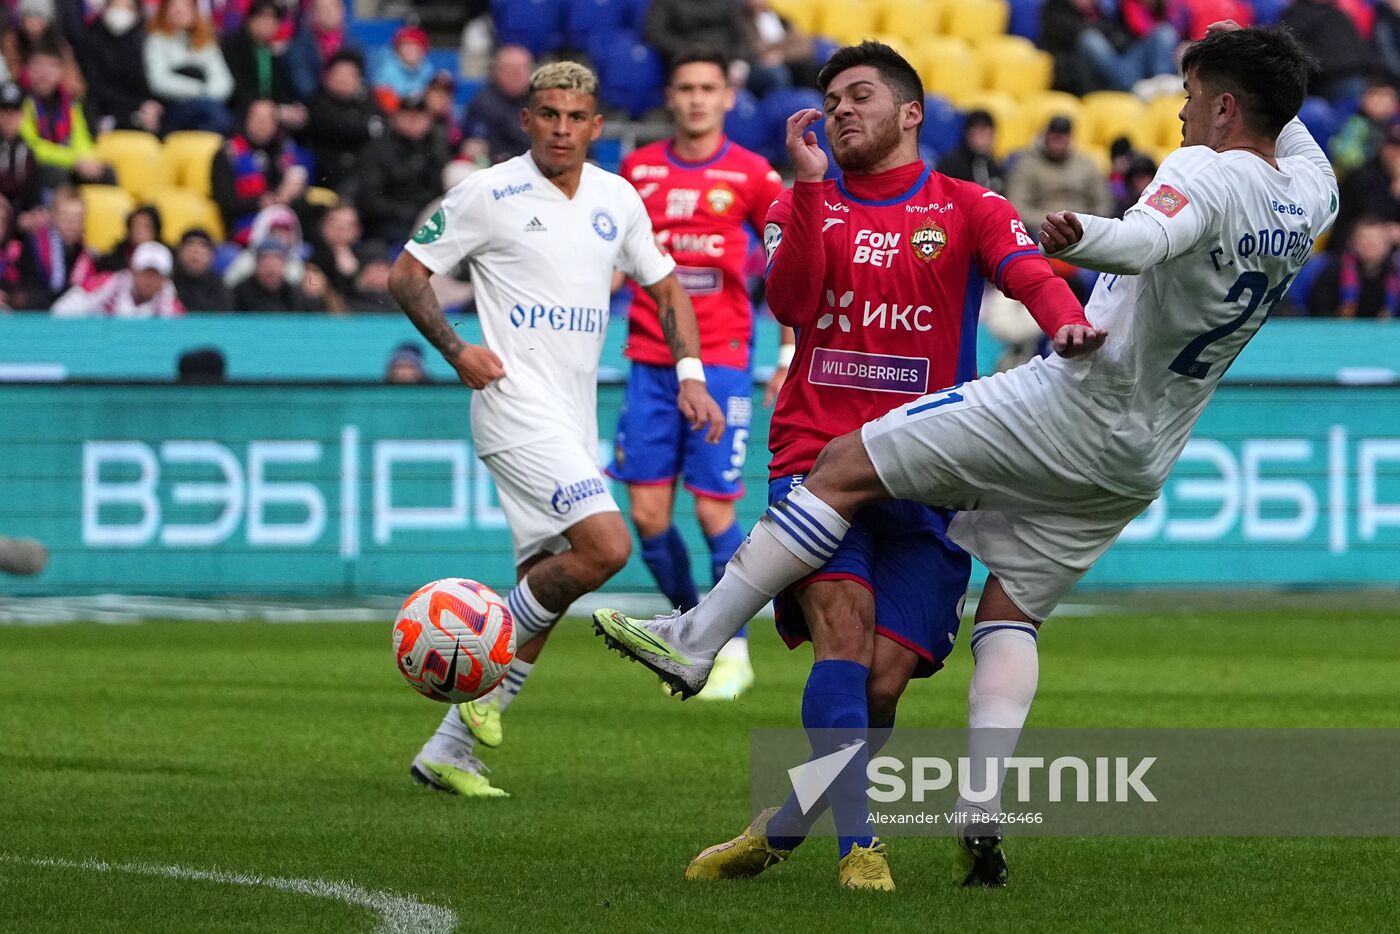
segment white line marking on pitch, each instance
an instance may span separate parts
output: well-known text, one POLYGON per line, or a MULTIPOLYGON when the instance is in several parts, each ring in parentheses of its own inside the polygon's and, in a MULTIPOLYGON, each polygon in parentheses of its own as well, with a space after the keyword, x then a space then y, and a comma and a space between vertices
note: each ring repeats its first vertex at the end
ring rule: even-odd
POLYGON ((101 872, 118 872, 173 879, 267 888, 313 897, 326 898, 370 909, 381 917, 375 934, 432 934, 454 931, 457 925, 457 915, 449 909, 425 904, 387 892, 367 889, 349 883, 310 879, 285 878, 145 863, 108 863, 95 860, 73 861, 54 858, 26 858, 0 853, 0 863, 101 872))

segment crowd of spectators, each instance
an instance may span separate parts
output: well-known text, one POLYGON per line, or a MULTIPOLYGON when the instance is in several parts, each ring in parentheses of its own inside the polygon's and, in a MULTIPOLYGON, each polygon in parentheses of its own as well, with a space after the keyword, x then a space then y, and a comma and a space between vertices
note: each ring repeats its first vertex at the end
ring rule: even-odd
MULTIPOLYGON (((355 313, 392 310, 386 279, 394 253, 448 185, 466 172, 510 158, 529 147, 518 120, 535 57, 527 48, 507 43, 494 48, 480 90, 459 114, 455 72, 435 67, 428 34, 413 24, 398 28, 386 42, 366 48, 348 26, 345 0, 0 0, 0 308, 73 314, 169 315, 195 311, 355 313), (125 235, 112 248, 96 251, 87 242, 82 186, 117 183, 115 167, 99 159, 98 137, 112 130, 136 130, 161 136, 188 130, 218 133, 223 139, 209 166, 208 190, 220 224, 164 229, 158 206, 140 202, 125 219, 125 235)), ((1343 184, 1340 217, 1325 267, 1294 302, 1313 313, 1392 314, 1400 228, 1400 0, 1296 0, 1275 13, 1300 36, 1322 63, 1315 90, 1344 116, 1329 146, 1343 184), (1382 240, 1389 248, 1381 262, 1374 254, 1382 240)), ((1054 58, 1054 88, 1071 92, 1179 90, 1175 69, 1180 48, 1222 15, 1250 22, 1256 5, 1240 0, 1042 0, 1035 15, 1035 41, 1054 58)), ((1004 193, 1033 229, 1051 208, 1121 216, 1151 179, 1157 163, 1123 138, 1114 143, 1107 169, 1100 154, 1080 150, 1071 115, 1050 115, 1025 150, 1004 154, 994 113, 976 109, 964 115, 960 142, 937 160, 940 170, 1004 193)), ((731 79, 758 97, 790 87, 812 87, 829 41, 805 32, 766 0, 651 0, 635 28, 664 61, 699 43, 731 50, 731 79)), ((1089 283, 1067 267, 1063 272, 1082 295, 1089 283)))
POLYGON ((453 178, 525 151, 518 115, 535 58, 518 45, 500 47, 479 97, 459 121, 455 74, 430 64, 428 35, 409 24, 380 48, 364 48, 348 28, 345 0, 5 0, 0 5, 0 309, 74 315, 167 316, 192 311, 391 311, 386 279, 394 251, 408 238, 419 218, 453 178), (84 186, 117 184, 116 167, 99 158, 98 137, 113 130, 135 130, 161 137, 181 131, 215 132, 224 139, 209 163, 207 191, 217 209, 221 237, 207 226, 164 230, 158 205, 140 202, 125 218, 125 237, 103 251, 87 244, 84 186))

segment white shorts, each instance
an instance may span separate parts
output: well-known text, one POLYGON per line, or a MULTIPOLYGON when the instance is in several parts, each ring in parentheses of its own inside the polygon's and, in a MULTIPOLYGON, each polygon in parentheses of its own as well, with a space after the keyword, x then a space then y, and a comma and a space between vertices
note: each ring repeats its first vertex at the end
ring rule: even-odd
POLYGON ((979 559, 1001 582, 1009 597, 1032 619, 1043 622, 1123 530, 1152 500, 1124 496, 1097 485, 1064 458, 1037 424, 1035 377, 1020 368, 922 397, 864 426, 861 439, 883 484, 892 496, 960 511, 949 526, 949 538, 979 559))
POLYGON ((563 437, 548 437, 481 457, 496 484, 500 503, 512 535, 516 566, 540 553, 556 554, 568 550, 570 546, 563 533, 581 520, 599 513, 620 511, 592 453, 576 440, 563 437))

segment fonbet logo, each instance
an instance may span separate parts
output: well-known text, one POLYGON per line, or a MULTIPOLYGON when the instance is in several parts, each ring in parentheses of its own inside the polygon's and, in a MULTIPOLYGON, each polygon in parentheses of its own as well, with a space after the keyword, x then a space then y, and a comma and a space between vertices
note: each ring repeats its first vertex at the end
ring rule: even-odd
POLYGON ((903 234, 863 229, 857 232, 855 239, 855 249, 851 262, 855 264, 866 264, 886 268, 890 267, 900 251, 899 247, 903 234))

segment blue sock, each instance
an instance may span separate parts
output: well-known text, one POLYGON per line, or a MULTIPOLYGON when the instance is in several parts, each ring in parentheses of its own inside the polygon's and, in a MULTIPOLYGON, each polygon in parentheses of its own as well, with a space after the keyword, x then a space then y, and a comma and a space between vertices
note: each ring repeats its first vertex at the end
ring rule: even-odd
MULTIPOLYGON (((727 564, 744 540, 744 535, 737 522, 716 535, 706 535, 706 541, 710 551, 711 561, 712 581, 717 583, 724 574, 727 564)), ((736 638, 747 638, 747 623, 736 633, 736 638)))
MULTIPOLYGON (((769 844, 779 849, 793 850, 805 840, 813 823, 830 807, 826 796, 815 804, 811 811, 804 815, 795 794, 790 794, 778 812, 768 823, 768 835, 769 844)), ((877 755, 891 736, 895 723, 893 714, 885 723, 870 725, 869 757, 877 755)))
MULTIPOLYGON (((813 664, 804 694, 802 711, 803 723, 812 739, 814 759, 825 756, 856 740, 867 741, 868 715, 866 696, 867 667, 854 661, 829 659, 813 664)), ((869 756, 869 748, 862 748, 827 790, 825 801, 832 808, 837 826, 840 856, 844 858, 854 844, 871 845, 868 820, 869 808, 866 792, 866 768, 869 756)), ((820 804, 804 815, 794 795, 790 798, 768 824, 769 844, 779 849, 793 849, 799 844, 823 809, 820 804)))
POLYGON ((677 528, 673 524, 666 531, 649 538, 641 538, 643 560, 655 579, 661 592, 672 605, 684 610, 694 606, 699 602, 698 592, 691 573, 689 553, 677 528))

